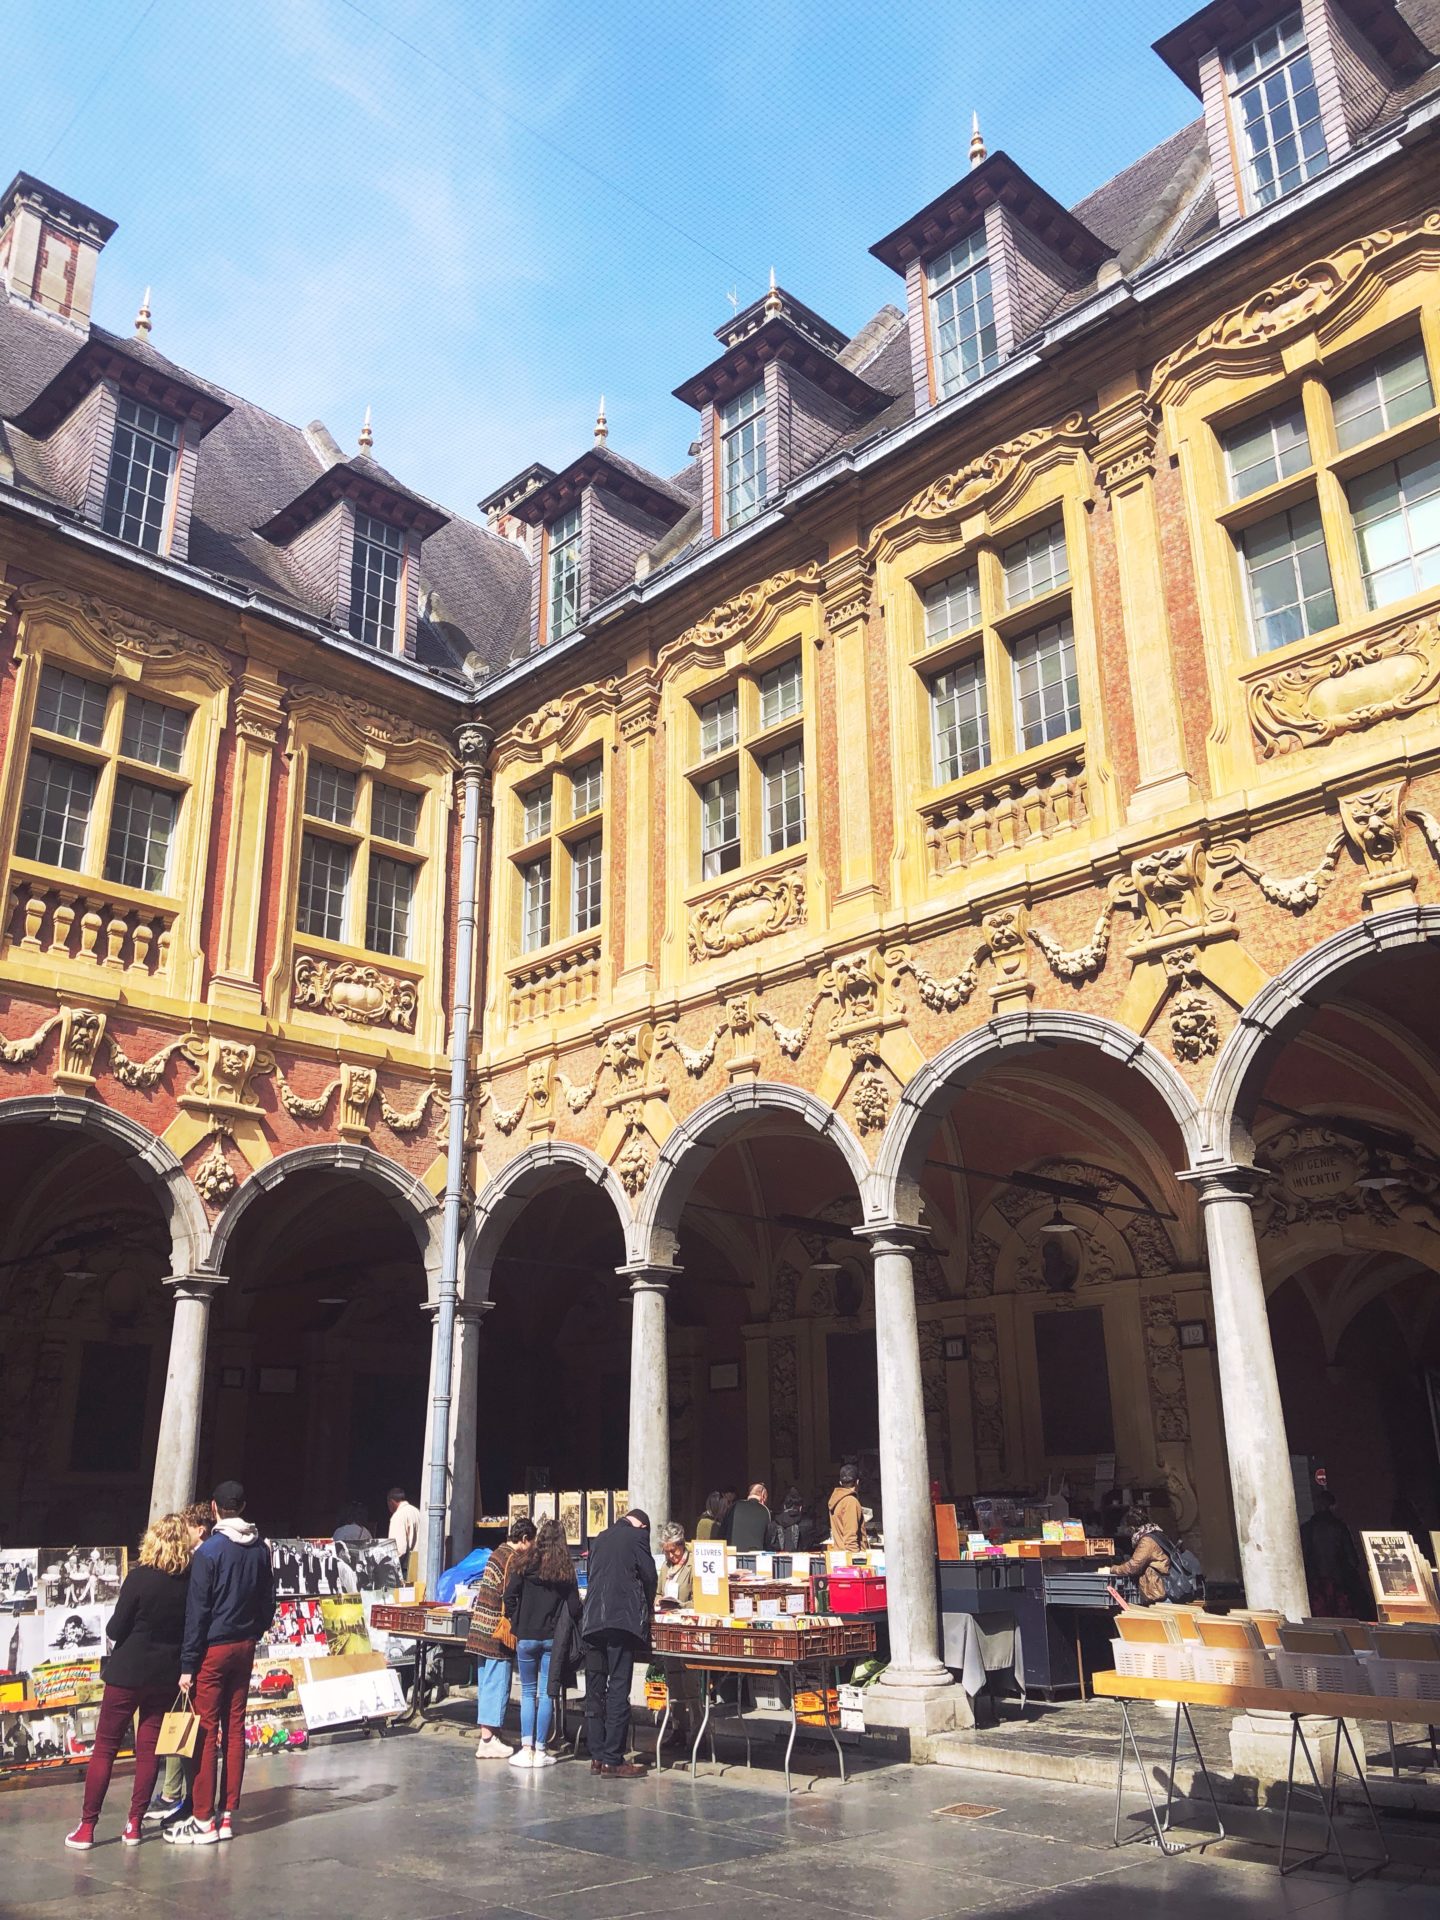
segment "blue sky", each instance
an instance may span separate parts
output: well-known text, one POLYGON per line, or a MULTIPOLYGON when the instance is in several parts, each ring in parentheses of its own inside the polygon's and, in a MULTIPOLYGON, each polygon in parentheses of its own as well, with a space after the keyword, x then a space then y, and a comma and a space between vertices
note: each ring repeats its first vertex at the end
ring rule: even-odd
POLYGON ((1016 1, 750 0, 676 6, 637 0, 499 7, 451 0, 171 0, 10 0, 1 8, 7 69, 4 175, 24 167, 120 221, 101 263, 96 317, 128 333, 145 284, 154 285, 155 345, 178 361, 299 423, 320 417, 348 449, 372 405, 378 458, 409 483, 460 513, 534 458, 559 467, 587 445, 599 392, 606 393, 613 448, 667 473, 683 464, 696 419, 670 392, 711 357, 732 290, 742 305, 760 293, 772 263, 783 286, 850 332, 901 286, 865 249, 964 172, 972 107, 992 149, 1002 146, 1065 204, 1075 201, 1194 115, 1199 106, 1149 49, 1189 8, 1182 0, 1016 1))

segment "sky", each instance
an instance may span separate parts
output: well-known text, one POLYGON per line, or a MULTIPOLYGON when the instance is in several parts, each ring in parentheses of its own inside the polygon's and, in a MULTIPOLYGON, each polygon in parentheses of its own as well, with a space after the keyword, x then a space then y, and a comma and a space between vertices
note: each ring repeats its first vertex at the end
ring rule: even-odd
POLYGON ((120 222, 100 262, 95 318, 128 334, 146 284, 153 286, 154 345, 182 365, 298 424, 319 418, 349 451, 371 406, 377 459, 408 484, 460 514, 535 459, 560 468, 589 445, 599 394, 606 396, 611 448, 665 474, 683 466, 698 420, 671 392, 719 352, 712 330, 763 291, 772 265, 783 288, 850 333, 903 287, 866 249, 965 173, 971 119, 1065 205, 1078 200, 1198 113, 1198 104, 1151 50, 1151 42, 1193 9, 1185 0, 1007 0, 689 0, 534 0, 514 7, 446 0, 0 0, 7 75, 2 179, 23 168, 120 222))

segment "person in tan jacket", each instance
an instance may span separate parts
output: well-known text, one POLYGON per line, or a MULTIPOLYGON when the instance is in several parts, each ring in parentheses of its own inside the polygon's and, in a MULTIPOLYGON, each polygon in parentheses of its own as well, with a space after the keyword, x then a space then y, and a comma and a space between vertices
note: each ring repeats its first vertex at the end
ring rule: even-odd
POLYGON ((838 1484, 829 1497, 828 1505, 831 1544, 840 1550, 859 1551, 865 1546, 864 1515, 857 1492, 858 1470, 849 1464, 840 1469, 838 1484))

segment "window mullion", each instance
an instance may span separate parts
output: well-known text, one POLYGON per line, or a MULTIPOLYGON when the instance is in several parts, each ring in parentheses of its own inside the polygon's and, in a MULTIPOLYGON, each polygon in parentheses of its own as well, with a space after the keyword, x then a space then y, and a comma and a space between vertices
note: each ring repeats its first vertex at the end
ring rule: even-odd
POLYGON ((1328 553, 1338 621, 1342 624, 1363 620, 1369 613, 1357 540, 1353 526, 1345 487, 1338 474, 1327 467, 1317 471, 1317 496, 1328 553))
POLYGON ((986 545, 977 556, 981 590, 982 624, 982 651, 986 683, 991 763, 1002 762, 1017 753, 1018 732, 1013 673, 1009 652, 995 624, 1005 608, 1004 573, 998 550, 986 545))

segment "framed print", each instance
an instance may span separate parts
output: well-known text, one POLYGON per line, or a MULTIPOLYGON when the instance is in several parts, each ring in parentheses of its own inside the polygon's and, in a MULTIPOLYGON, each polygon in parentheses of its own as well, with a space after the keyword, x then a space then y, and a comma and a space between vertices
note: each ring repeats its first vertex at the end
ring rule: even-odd
POLYGON ((608 1528, 610 1521, 610 1498, 608 1490, 588 1490, 585 1497, 585 1530, 587 1538, 593 1539, 608 1528))
POLYGON ((1427 1572, 1420 1560, 1418 1550, 1412 1536, 1403 1531, 1367 1532, 1361 1534, 1375 1600, 1379 1607, 1395 1606, 1408 1607, 1433 1605, 1427 1572))

